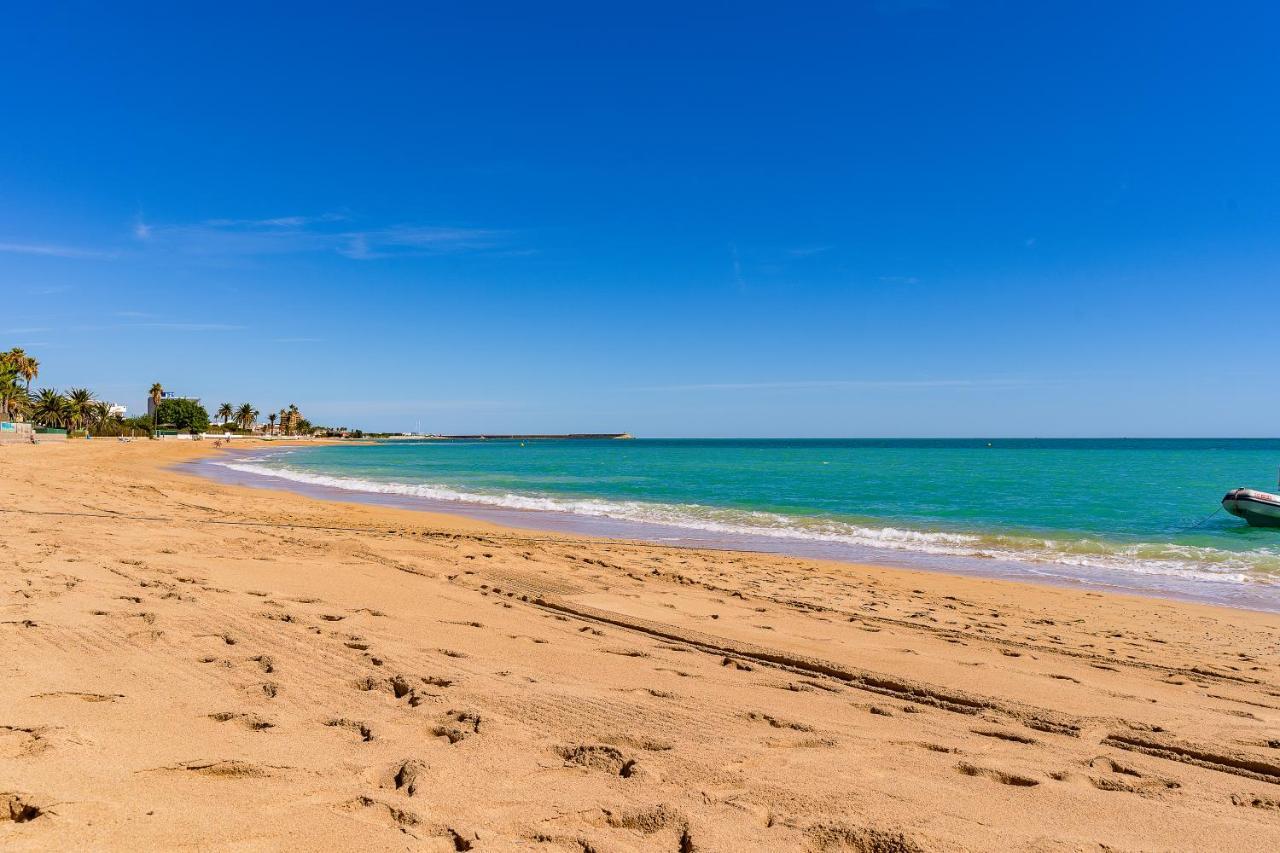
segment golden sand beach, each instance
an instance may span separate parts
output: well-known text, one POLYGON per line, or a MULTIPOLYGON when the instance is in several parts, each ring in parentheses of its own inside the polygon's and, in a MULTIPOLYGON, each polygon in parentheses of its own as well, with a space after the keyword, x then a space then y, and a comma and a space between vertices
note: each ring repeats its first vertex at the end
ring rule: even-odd
POLYGON ((91 849, 677 851, 798 850, 1260 851, 1280 846, 1280 618, 1267 614, 1061 588, 743 553, 707 552, 509 530, 456 517, 314 500, 294 494, 219 485, 170 469, 176 463, 215 451, 207 444, 97 441, 0 448, 0 651, 0 847, 10 850, 91 849))

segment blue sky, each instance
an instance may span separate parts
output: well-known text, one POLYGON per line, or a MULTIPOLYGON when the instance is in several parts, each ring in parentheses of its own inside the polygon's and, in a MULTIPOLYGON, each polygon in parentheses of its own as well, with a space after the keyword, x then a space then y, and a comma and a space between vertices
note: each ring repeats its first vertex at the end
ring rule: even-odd
POLYGON ((269 411, 294 402, 315 422, 436 431, 615 431, 655 436, 1275 435, 1280 419, 1276 348, 1280 300, 1280 72, 1274 56, 1280 14, 1272 4, 880 1, 831 4, 253 4, 32 4, 7 10, 0 46, 0 347, 23 345, 43 362, 38 385, 85 385, 138 411, 150 384, 269 411))

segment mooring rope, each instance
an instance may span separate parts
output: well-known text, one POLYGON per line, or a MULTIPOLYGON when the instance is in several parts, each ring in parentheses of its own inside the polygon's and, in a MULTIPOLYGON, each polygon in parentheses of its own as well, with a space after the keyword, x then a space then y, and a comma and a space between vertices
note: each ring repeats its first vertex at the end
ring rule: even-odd
POLYGON ((1221 506, 1208 516, 1196 523, 1187 527, 1182 528, 1176 531, 1176 533, 1184 533, 1191 530, 1199 528, 1214 518, 1220 513, 1225 510, 1221 506))

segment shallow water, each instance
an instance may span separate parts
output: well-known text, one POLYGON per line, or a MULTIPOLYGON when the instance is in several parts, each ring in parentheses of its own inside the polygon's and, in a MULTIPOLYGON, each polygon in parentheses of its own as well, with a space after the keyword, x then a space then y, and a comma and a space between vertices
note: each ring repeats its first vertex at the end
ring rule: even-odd
POLYGON ((496 517, 530 527, 554 527, 688 544, 770 550, 824 557, 1070 582, 1280 610, 1280 530, 1255 529, 1218 510, 1223 493, 1236 485, 1275 490, 1280 440, 695 440, 402 442, 272 450, 244 458, 221 458, 207 468, 327 491, 496 517))

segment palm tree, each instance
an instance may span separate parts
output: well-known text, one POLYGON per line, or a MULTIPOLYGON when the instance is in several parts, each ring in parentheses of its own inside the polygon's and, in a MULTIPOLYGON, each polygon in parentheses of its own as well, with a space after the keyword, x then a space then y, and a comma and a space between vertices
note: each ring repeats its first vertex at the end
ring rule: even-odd
POLYGON ((224 426, 234 416, 235 412, 232 405, 228 402, 222 403, 217 411, 216 417, 220 418, 224 426))
POLYGON ((276 413, 273 412, 268 415, 268 419, 270 426, 270 431, 273 435, 275 431, 275 423, 278 417, 276 413))
POLYGON ((39 362, 34 357, 28 356, 22 348, 16 347, 1 355, 0 359, 8 364, 17 374, 25 380, 26 389, 29 393, 32 380, 39 374, 39 362))
POLYGON ((289 430, 291 434, 296 433, 300 418, 300 412, 296 404, 291 403, 288 408, 289 426, 289 430))
POLYGON ((67 405, 70 424, 75 428, 86 428, 92 416, 95 402, 93 392, 85 388, 73 388, 67 392, 67 405))
POLYGON ((100 429, 111 419, 111 406, 108 402, 102 401, 94 401, 90 407, 90 415, 95 428, 100 429))
POLYGON ((45 388, 32 397, 32 418, 38 423, 52 427, 60 427, 66 423, 67 407, 66 399, 54 389, 45 388))
POLYGON ((154 382, 149 391, 149 395, 152 402, 153 418, 153 428, 158 424, 158 409, 163 396, 163 388, 161 382, 154 382))
POLYGON ((0 420, 8 420, 23 417, 29 407, 30 395, 24 386, 18 381, 19 372, 6 361, 0 364, 0 420))
POLYGON ((243 403, 236 412, 235 418, 237 422, 243 429, 247 430, 251 429, 256 419, 258 413, 250 403, 243 403))

